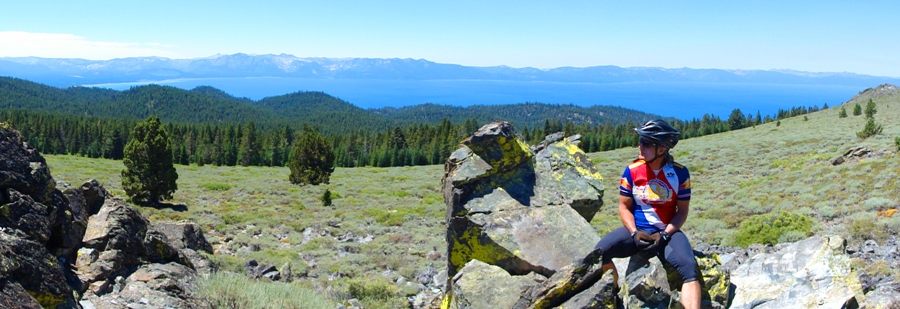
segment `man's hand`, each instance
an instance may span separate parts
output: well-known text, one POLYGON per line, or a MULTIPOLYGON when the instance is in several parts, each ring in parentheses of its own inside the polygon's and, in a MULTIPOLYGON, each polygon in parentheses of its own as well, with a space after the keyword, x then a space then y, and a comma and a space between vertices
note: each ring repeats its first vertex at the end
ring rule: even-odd
POLYGON ((636 246, 637 246, 638 250, 648 250, 657 244, 659 236, 658 234, 652 234, 652 235, 640 230, 638 230, 632 233, 632 237, 636 246))

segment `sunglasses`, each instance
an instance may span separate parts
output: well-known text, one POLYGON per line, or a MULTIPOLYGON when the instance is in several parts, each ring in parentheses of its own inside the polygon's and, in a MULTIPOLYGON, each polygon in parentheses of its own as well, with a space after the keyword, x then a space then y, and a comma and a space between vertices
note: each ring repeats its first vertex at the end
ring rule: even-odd
POLYGON ((639 141, 639 145, 645 147, 651 147, 656 146, 658 145, 656 141, 650 140, 651 139, 640 138, 639 141))

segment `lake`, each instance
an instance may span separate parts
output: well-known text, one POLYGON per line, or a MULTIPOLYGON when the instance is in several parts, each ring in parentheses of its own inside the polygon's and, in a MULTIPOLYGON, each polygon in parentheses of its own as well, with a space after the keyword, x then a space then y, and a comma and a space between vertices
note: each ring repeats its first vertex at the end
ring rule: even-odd
POLYGON ((708 112, 724 118, 735 108, 739 108, 746 114, 760 112, 766 115, 772 115, 780 108, 788 108, 798 106, 821 106, 825 103, 832 107, 849 99, 863 89, 877 85, 847 84, 787 84, 667 82, 593 83, 495 80, 388 80, 366 79, 318 79, 271 77, 249 77, 245 78, 212 78, 180 79, 85 85, 121 90, 144 84, 159 84, 188 89, 204 85, 218 88, 235 96, 256 99, 298 91, 322 91, 350 102, 363 108, 396 107, 427 103, 434 103, 460 106, 505 104, 526 102, 567 103, 584 106, 597 105, 615 105, 652 113, 686 119, 699 117, 708 112))

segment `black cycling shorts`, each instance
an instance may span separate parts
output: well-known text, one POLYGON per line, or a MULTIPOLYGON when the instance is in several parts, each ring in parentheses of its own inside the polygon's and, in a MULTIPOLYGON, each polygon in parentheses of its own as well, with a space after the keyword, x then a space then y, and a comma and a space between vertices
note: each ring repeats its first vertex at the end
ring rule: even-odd
MULTIPOLYGON (((691 246, 686 236, 680 230, 671 235, 669 242, 665 245, 664 250, 659 250, 657 255, 661 260, 665 260, 677 270, 681 277, 683 282, 690 282, 698 279, 698 272, 697 263, 691 246)), ((620 258, 629 257, 635 254, 639 251, 633 239, 627 229, 623 227, 611 232, 602 238, 594 248, 603 251, 603 264, 610 263, 612 258, 620 258)))

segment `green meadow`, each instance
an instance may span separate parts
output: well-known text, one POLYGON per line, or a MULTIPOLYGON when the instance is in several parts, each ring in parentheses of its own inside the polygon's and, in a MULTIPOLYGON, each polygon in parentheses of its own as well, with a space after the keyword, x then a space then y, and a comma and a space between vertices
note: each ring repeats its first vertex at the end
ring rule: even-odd
MULTIPOLYGON (((416 290, 393 282, 399 275, 411 281, 426 267, 445 267, 444 206, 440 189, 442 165, 386 168, 336 168, 329 185, 299 187, 288 182, 288 168, 178 165, 178 190, 167 208, 138 207, 152 221, 191 221, 199 223, 217 252, 210 257, 224 270, 241 274, 244 263, 251 259, 281 268, 289 264, 296 280, 292 283, 265 282, 223 272, 203 280, 201 292, 222 306, 303 308, 328 307, 355 297, 368 307, 402 307, 416 290), (333 206, 324 207, 320 199, 326 188, 332 192, 333 206)), ((778 221, 786 226, 785 232, 774 233, 774 242, 794 241, 814 233, 841 234, 854 241, 900 233, 900 215, 880 217, 879 212, 900 207, 900 157, 895 139, 900 135, 900 96, 874 98, 878 111, 874 119, 884 127, 882 134, 862 140, 855 135, 865 124, 864 116, 838 117, 839 107, 744 129, 681 141, 673 151, 676 160, 690 169, 693 188, 690 215, 684 229, 692 240, 731 246, 771 226, 771 218, 783 212, 796 219, 778 221), (833 166, 830 161, 856 145, 870 148, 875 155, 833 166)), ((54 178, 76 185, 95 177, 116 196, 125 198, 120 182, 121 161, 62 155, 46 155, 54 178)), ((591 223, 602 234, 620 225, 616 214, 617 184, 623 169, 638 153, 632 148, 588 154, 605 179, 604 207, 591 223)), ((872 264, 870 271, 886 271, 899 278, 898 271, 872 264)))

